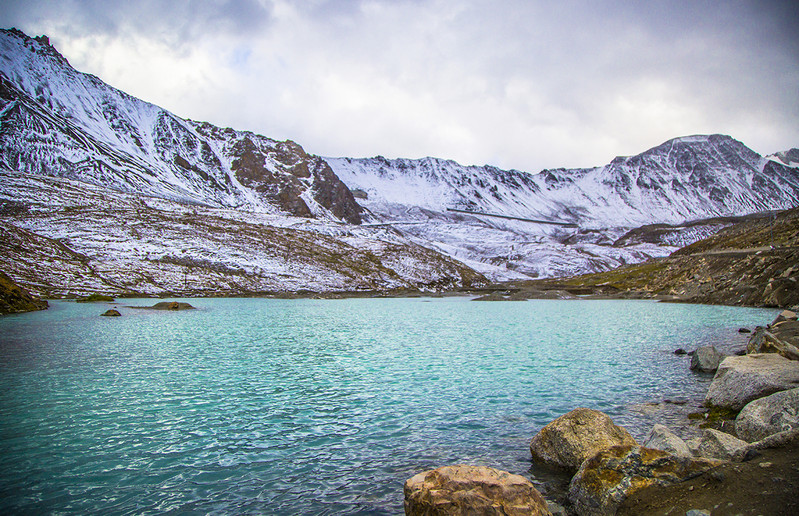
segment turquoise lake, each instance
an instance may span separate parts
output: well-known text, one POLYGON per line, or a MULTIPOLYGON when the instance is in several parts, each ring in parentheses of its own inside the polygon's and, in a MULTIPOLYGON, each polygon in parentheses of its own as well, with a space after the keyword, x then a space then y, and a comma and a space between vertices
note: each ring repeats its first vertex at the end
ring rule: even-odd
POLYGON ((451 463, 483 464, 535 478, 527 445, 539 427, 579 405, 603 410, 641 439, 651 424, 630 406, 675 397, 701 399, 709 378, 688 371, 688 358, 674 356, 672 350, 714 343, 726 347, 746 343, 736 329, 769 323, 776 310, 657 303, 646 301, 572 301, 472 302, 466 298, 313 300, 231 299, 190 299, 195 311, 167 312, 128 309, 128 305, 151 305, 155 300, 120 300, 116 305, 52 302, 48 311, 0 317, 0 513, 5 514, 179 514, 402 514, 402 483, 415 473, 451 463), (98 317, 110 306, 118 306, 123 317, 98 317))

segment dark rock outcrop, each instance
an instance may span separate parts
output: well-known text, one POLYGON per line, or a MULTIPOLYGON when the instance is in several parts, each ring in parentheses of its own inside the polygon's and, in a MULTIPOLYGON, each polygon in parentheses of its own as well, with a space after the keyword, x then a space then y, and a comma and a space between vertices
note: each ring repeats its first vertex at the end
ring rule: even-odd
POLYGON ((703 372, 715 372, 725 357, 725 355, 716 350, 714 346, 702 346, 697 349, 692 356, 690 367, 691 370, 703 372))
POLYGON ((19 286, 8 276, 4 273, 0 271, 0 315, 4 314, 21 313, 46 309, 49 306, 47 302, 33 296, 19 286))
POLYGON ((148 308, 156 310, 165 310, 174 311, 192 309, 196 309, 191 304, 183 302, 177 302, 173 301, 171 302, 160 302, 148 308))
POLYGON ((121 316, 121 313, 116 309, 110 309, 100 315, 102 316, 106 316, 115 317, 121 316))

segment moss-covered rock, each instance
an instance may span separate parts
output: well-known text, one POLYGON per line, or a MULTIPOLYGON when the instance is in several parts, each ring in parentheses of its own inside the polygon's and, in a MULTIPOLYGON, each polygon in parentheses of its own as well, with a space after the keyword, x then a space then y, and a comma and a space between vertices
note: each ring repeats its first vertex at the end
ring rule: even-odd
POLYGON ((578 514, 588 516, 613 516, 620 504, 633 493, 650 486, 674 484, 693 478, 708 470, 720 465, 722 461, 674 456, 664 451, 638 446, 617 446, 601 452, 585 461, 570 482, 568 496, 574 510, 578 514))

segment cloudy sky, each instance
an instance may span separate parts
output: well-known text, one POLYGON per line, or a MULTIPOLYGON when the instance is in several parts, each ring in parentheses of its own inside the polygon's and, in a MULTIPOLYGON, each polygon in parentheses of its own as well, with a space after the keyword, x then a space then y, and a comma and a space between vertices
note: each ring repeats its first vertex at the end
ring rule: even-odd
POLYGON ((536 172, 545 167, 602 165, 617 155, 635 154, 675 136, 705 133, 728 133, 762 154, 799 146, 799 9, 790 1, 729 1, 339 0, 149 0, 116 2, 107 0, 0 0, 0 27, 17 27, 30 35, 46 34, 74 67, 182 116, 296 141, 312 153, 330 156, 442 157, 468 164, 487 164, 536 172))

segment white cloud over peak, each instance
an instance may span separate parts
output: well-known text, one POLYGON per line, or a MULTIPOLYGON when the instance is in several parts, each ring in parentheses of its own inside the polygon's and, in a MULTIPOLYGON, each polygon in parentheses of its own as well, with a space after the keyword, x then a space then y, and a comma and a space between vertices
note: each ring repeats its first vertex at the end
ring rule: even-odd
POLYGON ((595 2, 566 0, 562 2, 413 0, 315 1, 221 1, 203 2, 148 0, 144 2, 4 2, 0 25, 17 26, 32 35, 45 33, 74 66, 132 94, 186 117, 254 131, 279 139, 294 139, 312 153, 334 156, 442 157, 472 163, 535 171, 545 167, 599 165, 619 154, 637 153, 677 135, 717 132, 731 134, 763 154, 799 145, 799 45, 794 31, 795 11, 781 2, 595 2))

